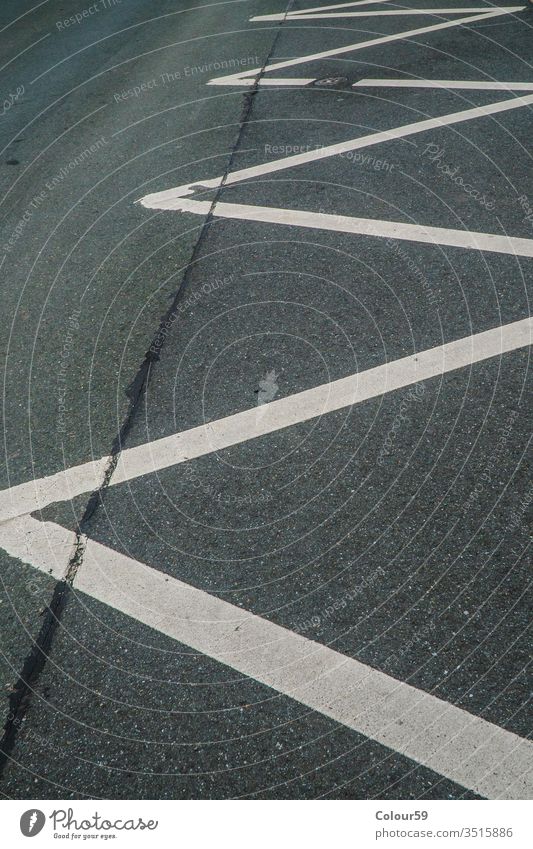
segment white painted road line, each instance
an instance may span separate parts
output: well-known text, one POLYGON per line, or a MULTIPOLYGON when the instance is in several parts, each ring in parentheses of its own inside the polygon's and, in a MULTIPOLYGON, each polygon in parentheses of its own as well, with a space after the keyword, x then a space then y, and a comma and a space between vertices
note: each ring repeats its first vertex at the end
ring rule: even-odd
MULTIPOLYGON (((344 18, 353 16, 353 10, 357 13, 358 7, 370 5, 381 5, 391 0, 357 0, 359 1, 298 10, 292 10, 288 12, 254 16, 249 21, 283 21, 288 22, 301 19, 308 19, 328 17, 344 18), (327 14, 317 14, 322 12, 327 14)), ((470 8, 460 8, 454 9, 450 8, 438 9, 414 7, 409 9, 397 9, 393 11, 387 10, 387 14, 392 15, 440 14, 459 13, 465 14, 498 11, 510 12, 524 10, 524 5, 512 7, 486 7, 478 6, 470 8)), ((371 10, 359 14, 369 16, 384 14, 382 10, 371 10)))
POLYGON ((533 90, 533 82, 507 82, 478 80, 445 80, 417 79, 365 78, 354 83, 352 87, 385 87, 420 88, 435 88, 467 90, 482 90, 529 91, 533 90))
POLYGON ((50 504, 73 499, 81 494, 90 493, 99 489, 103 485, 105 470, 112 457, 108 456, 72 467, 43 478, 32 480, 22 484, 8 488, 0 493, 0 522, 6 519, 42 508, 50 504))
MULTIPOLYGON (((533 743, 466 711, 351 658, 235 606, 89 539, 73 587, 77 590, 263 684, 471 790, 489 799, 526 799, 532 796, 533 743)), ((25 516, 0 526, 0 544, 10 555, 47 572, 51 570, 57 575, 61 555, 65 571, 76 540, 73 533, 57 525, 25 516)))
MULTIPOLYGON (((316 81, 316 78, 287 78, 277 78, 267 79, 263 78, 257 81, 258 86, 274 84, 281 87, 285 86, 288 87, 299 87, 311 84, 316 81)), ((241 86, 250 86, 250 80, 246 79, 235 79, 232 83, 232 85, 241 86)))
MULTIPOLYGON (((367 10, 360 12, 356 11, 315 13, 311 10, 307 13, 301 12, 296 15, 258 16, 249 19, 253 22, 268 20, 291 21, 333 19, 347 19, 363 17, 371 18, 385 16, 421 16, 436 15, 475 14, 483 11, 482 7, 451 8, 429 8, 425 9, 419 8, 388 10, 367 10)), ((513 7, 493 7, 487 8, 485 14, 494 11, 509 13, 523 10, 525 6, 517 6, 513 7)))
MULTIPOLYGON (((525 95, 475 107, 391 128, 297 154, 266 162, 259 165, 231 172, 224 181, 226 186, 250 179, 260 178, 266 175, 302 165, 313 163, 327 158, 382 143, 462 123, 467 121, 499 114, 508 111, 533 105, 533 95, 525 95)), ((219 188, 223 181, 223 176, 192 183, 147 195, 137 201, 143 206, 153 209, 167 209, 182 210, 181 199, 192 194, 200 188, 219 188)))
POLYGON ((29 516, 25 516, 0 524, 0 547, 13 557, 59 580, 64 580, 67 576, 70 561, 75 552, 77 542, 76 535, 59 525, 49 522, 43 522, 29 516))
MULTIPOLYGON (((416 383, 424 381, 531 344, 533 340, 533 317, 524 319, 429 349, 266 404, 261 409, 260 417, 256 407, 164 438, 123 450, 120 455, 109 485, 113 486, 277 431, 416 383)), ((68 499, 77 494, 94 489, 95 471, 105 468, 109 457, 80 465, 50 477, 21 484, 0 493, 0 522, 41 509, 54 502, 68 499)))
POLYGON ((292 20, 302 15, 310 14, 312 12, 331 11, 337 9, 352 8, 361 6, 383 4, 391 0, 356 0, 356 2, 352 2, 316 7, 312 9, 292 10, 286 13, 279 13, 252 17, 250 21, 292 20))
MULTIPOLYGON (((471 250, 493 252, 518 256, 533 257, 533 239, 515 237, 472 231, 459 230, 375 219, 369 219, 319 213, 293 209, 222 203, 218 202, 212 211, 213 216, 221 218, 249 221, 348 233, 462 248, 471 250)), ((185 199, 181 199, 179 209, 197 214, 207 215, 211 207, 210 203, 185 199)))
POLYGON ((263 68, 248 69, 240 72, 209 80, 208 85, 234 85, 236 80, 240 83, 246 79, 252 86, 257 76, 264 73, 270 74, 270 72, 331 57, 342 55, 369 47, 375 47, 396 41, 409 39, 419 35, 465 25, 511 13, 512 11, 524 9, 525 6, 485 11, 475 15, 409 30, 339 47, 278 62, 263 68))
POLYGON ((317 12, 351 7, 352 8, 367 5, 373 5, 382 4, 387 2, 391 2, 391 0, 353 0, 349 2, 337 4, 330 4, 323 6, 297 10, 292 10, 287 13, 289 17, 296 17, 302 14, 307 14, 312 11, 317 12))

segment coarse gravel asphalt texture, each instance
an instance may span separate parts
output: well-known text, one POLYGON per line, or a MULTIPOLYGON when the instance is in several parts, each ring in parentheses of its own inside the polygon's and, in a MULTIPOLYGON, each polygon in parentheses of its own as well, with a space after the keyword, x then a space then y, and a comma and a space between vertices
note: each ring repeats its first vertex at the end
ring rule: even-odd
MULTIPOLYGON (((2 490, 257 406, 325 383, 529 316, 532 258, 143 207, 142 195, 213 178, 281 156, 515 96, 496 90, 353 88, 368 76, 531 82, 533 9, 288 68, 275 75, 334 81, 306 86, 207 86, 223 63, 253 68, 436 22, 432 16, 249 22, 253 16, 287 11, 281 0, 234 0, 216 3, 122 0, 64 26, 75 10, 58 0, 35 6, 25 0, 4 0, 0 12, 1 89, 6 99, 0 124, 3 213, 1 223, 3 426, 2 490), (163 325, 165 343, 150 353, 163 325)), ((530 355, 526 347, 123 483, 48 506, 34 516, 77 531, 169 575, 419 688, 525 738, 531 736, 530 677, 531 570, 530 355)), ((471 790, 22 563, 0 548, 3 757, 0 790, 5 798, 477 799, 471 790)), ((533 238, 530 106, 399 139, 194 195, 199 199, 387 220, 533 238)), ((297 0, 290 10, 313 7, 297 0)))

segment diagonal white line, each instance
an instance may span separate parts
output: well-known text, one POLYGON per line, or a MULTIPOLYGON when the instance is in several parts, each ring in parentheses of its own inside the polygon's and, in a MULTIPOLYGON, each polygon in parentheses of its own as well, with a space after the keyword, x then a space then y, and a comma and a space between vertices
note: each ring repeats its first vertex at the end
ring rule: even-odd
MULTIPOLYGON (((74 580, 75 589, 283 694, 459 784, 487 798, 532 798, 533 743, 466 711, 351 658, 235 606, 89 539, 86 543, 83 561, 74 580)), ((75 534, 59 526, 27 516, 7 522, 0 527, 0 544, 10 555, 47 572, 64 570, 75 545, 75 534)))
POLYGON ((282 20, 284 21, 297 20, 300 15, 306 15, 312 12, 332 11, 338 9, 350 8, 368 5, 375 5, 390 2, 390 0, 358 0, 355 2, 351 2, 324 6, 311 9, 294 10, 284 13, 277 13, 252 17, 249 21, 275 21, 282 20))
MULTIPOLYGON (((487 798, 532 798, 533 743, 423 691, 186 584, 91 540, 85 540, 84 559, 73 582, 75 589, 211 657, 487 798)), ((532 319, 527 319, 453 342, 274 402, 262 409, 260 418, 255 408, 154 442, 123 451, 111 481, 113 485, 295 424, 531 343, 532 319)), ((76 535, 58 525, 38 521, 21 513, 98 488, 109 458, 105 457, 39 481, 26 483, 0 494, 0 545, 11 555, 63 580, 76 542, 76 535)), ((341 216, 218 203, 216 215, 293 223, 308 226, 479 248, 532 256, 529 240, 341 216)), ((525 7, 508 7, 461 19, 271 65, 268 71, 515 11, 525 7)), ((344 13, 346 17, 410 14, 467 13, 475 9, 434 9, 344 13)), ((218 85, 249 84, 243 73, 211 82, 218 85)), ((336 14, 306 15, 302 9, 298 19, 340 17, 336 14)), ((255 169, 246 169, 248 177, 231 174, 228 183, 248 178, 255 169)), ((182 201, 182 208, 202 207, 198 201, 182 201)), ((270 79, 270 83, 292 85, 297 81, 270 79)), ((277 16, 263 16, 251 20, 276 20, 277 16)), ((356 5, 352 3, 320 8, 331 9, 356 5)), ((508 84, 519 91, 528 84, 508 84)), ((390 130, 388 139, 402 135, 390 130)))
POLYGON ((441 80, 421 79, 365 78, 354 83, 352 87, 394 87, 417 88, 435 88, 469 90, 493 90, 516 91, 533 91, 533 82, 507 82, 478 80, 441 80))
MULTIPOLYGON (((247 168, 231 172, 224 181, 224 185, 229 185, 302 165, 308 164, 363 148, 441 128, 533 105, 533 94, 503 100, 391 128, 297 154, 295 154, 247 168)), ((223 177, 217 177, 147 195, 138 201, 147 208, 181 209, 179 199, 192 194, 198 187, 217 188, 222 185, 223 177)))
POLYGON ((9 488, 0 492, 0 521, 34 511, 53 503, 71 500, 80 495, 98 490, 102 485, 106 469, 111 459, 110 455, 96 460, 87 462, 64 470, 50 476, 20 484, 9 488))
POLYGON ((264 68, 248 69, 243 72, 219 77, 209 81, 208 85, 233 85, 235 80, 248 79, 253 86, 257 75, 319 60, 389 43, 399 40, 411 38, 415 36, 438 31, 453 27, 460 26, 510 13, 508 9, 503 10, 485 11, 476 15, 405 31, 327 50, 317 53, 305 55, 275 63, 264 68))
MULTIPOLYGON (((249 21, 276 21, 280 20, 287 21, 297 20, 302 17, 305 19, 320 18, 323 16, 315 13, 325 12, 328 16, 341 18, 351 15, 351 11, 344 12, 339 10, 356 10, 362 6, 371 5, 376 6, 389 2, 389 0, 356 0, 358 1, 290 11, 285 13, 277 13, 252 17, 249 21), (336 10, 335 15, 329 14, 336 10)), ((480 7, 457 9, 456 11, 461 13, 500 11, 510 12, 524 10, 524 5, 511 7, 480 7)), ((430 9, 412 8, 410 9, 398 9, 394 12, 388 14, 410 14, 431 13, 438 10, 430 9)), ((371 10, 363 14, 371 15, 375 14, 377 10, 371 10)), ((444 8, 443 12, 449 12, 454 10, 444 8)))
MULTIPOLYGON (((272 402, 261 407, 261 416, 257 415, 257 407, 151 442, 122 450, 109 485, 115 485, 285 428, 402 388, 531 344, 533 337, 533 317, 524 319, 432 348, 411 355, 272 402)), ((98 488, 101 484, 101 476, 110 458, 105 457, 35 481, 30 481, 0 492, 0 522, 32 512, 58 501, 66 500, 98 488)))
MULTIPOLYGON (((291 78, 287 77, 279 78, 266 78, 264 77, 256 81, 257 86, 263 86, 274 85, 278 87, 303 87, 315 82, 317 78, 305 78, 301 77, 291 78)), ((232 86, 250 86, 252 82, 248 79, 234 78, 231 83, 232 86)), ((209 85, 219 84, 209 80, 209 85)))
MULTIPOLYGON (((425 9, 419 8, 388 10, 372 10, 344 12, 322 13, 316 14, 300 12, 297 16, 280 14, 276 16, 257 16, 249 19, 253 22, 271 20, 291 21, 296 20, 349 19, 363 17, 370 18, 386 16, 421 16, 459 14, 471 14, 483 12, 480 6, 468 8, 429 8, 425 9)), ((526 6, 515 6, 513 7, 497 7, 487 8, 485 15, 495 10, 506 14, 523 10, 526 6)))
MULTIPOLYGON (((213 216, 221 218, 250 221, 364 235, 369 236, 456 247, 473 250, 501 253, 517 256, 533 257, 533 239, 423 225, 312 212, 292 209, 217 202, 212 212, 213 216)), ((184 199, 180 199, 178 209, 201 215, 207 215, 212 207, 210 203, 184 199)))

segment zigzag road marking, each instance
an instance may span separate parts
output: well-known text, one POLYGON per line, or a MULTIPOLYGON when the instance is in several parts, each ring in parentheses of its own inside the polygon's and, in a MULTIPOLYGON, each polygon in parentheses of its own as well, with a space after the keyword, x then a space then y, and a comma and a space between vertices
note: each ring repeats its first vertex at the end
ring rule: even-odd
MULTIPOLYGON (((252 22, 270 20, 289 21, 349 18, 357 18, 361 17, 372 18, 386 16, 418 16, 460 14, 473 14, 481 11, 479 6, 468 8, 447 8, 376 10, 358 12, 332 13, 324 13, 314 14, 310 9, 308 13, 300 12, 296 15, 258 16, 250 18, 252 22)), ((507 13, 514 11, 521 11, 524 7, 519 6, 515 7, 494 7, 486 11, 497 11, 507 13)))
MULTIPOLYGON (((167 209, 180 210, 184 209, 182 198, 189 196, 201 189, 212 189, 235 184, 249 179, 253 179, 302 165, 313 163, 321 160, 385 142, 408 137, 434 129, 438 129, 528 106, 533 105, 533 95, 526 95, 472 108, 391 128, 297 154, 266 162, 259 165, 235 171, 228 174, 225 180, 222 176, 195 182, 159 192, 146 195, 138 201, 141 205, 154 209, 167 209)), ((186 204, 187 211, 195 211, 191 204, 186 204)), ((203 207, 198 213, 204 214, 203 207)))
MULTIPOLYGON (((529 239, 478 232, 435 227, 376 219, 369 219, 304 211, 287 208, 264 207, 241 204, 231 204, 218 202, 212 213, 215 217, 229 219, 250 221, 323 230, 454 247, 472 250, 501 253, 516 256, 533 257, 533 239, 529 239)), ((179 209, 197 214, 208 214, 211 206, 209 202, 190 201, 185 199, 180 201, 179 209)))
MULTIPOLYGON (((466 711, 362 663, 180 581, 87 538, 83 560, 74 581, 73 588, 254 679, 487 798, 530 799, 533 791, 533 743, 466 711)), ((77 538, 63 527, 27 516, 7 522, 0 527, 0 543, 12 556, 63 579, 77 538)))
MULTIPOLYGON (((90 539, 83 538, 83 557, 73 581, 73 588, 281 693, 459 784, 487 798, 530 799, 533 792, 533 743, 447 702, 289 630, 235 606, 90 539)), ((161 439, 121 451, 110 482, 112 486, 351 406, 423 380, 431 379, 532 344, 533 318, 528 318, 450 342, 264 405, 259 416, 256 407, 161 439)), ((56 524, 37 520, 28 513, 100 488, 111 457, 106 456, 39 480, 24 483, 0 493, 0 544, 10 555, 61 580, 67 580, 68 567, 77 542, 76 534, 56 524)), ((533 240, 368 219, 217 202, 214 215, 417 241, 529 256, 533 256, 533 240)), ((275 63, 266 68, 266 73, 318 60, 520 11, 526 7, 448 9, 353 11, 356 6, 371 5, 373 0, 364 0, 279 15, 257 16, 253 21, 306 20, 323 18, 401 15, 477 14, 275 63)), ((225 185, 256 178, 348 151, 532 104, 533 95, 425 120, 234 172, 227 177, 225 185)), ((197 189, 221 187, 222 177, 149 195, 140 201, 147 208, 207 213, 210 203, 189 198, 197 189)), ((526 83, 365 80, 356 85, 528 90, 533 87, 526 83)), ((209 81, 211 85, 253 85, 262 68, 209 81)), ((314 80, 269 78, 259 81, 271 85, 305 85, 314 80)))
POLYGON ((529 91, 533 90, 533 82, 511 82, 464 80, 445 80, 417 79, 365 78, 354 83, 352 87, 390 87, 423 88, 470 90, 480 90, 529 91))
MULTIPOLYGON (((524 319, 432 348, 263 405, 259 417, 256 407, 161 439, 123 450, 109 484, 115 485, 312 419, 384 394, 529 345, 533 339, 533 317, 524 319)), ((110 457, 103 457, 44 478, 20 484, 0 493, 0 522, 41 509, 52 503, 71 499, 78 495, 96 490, 100 486, 110 457)))
MULTIPOLYGON (((523 10, 527 7, 521 6, 483 10, 479 14, 471 15, 458 19, 409 30, 343 46, 278 62, 263 68, 248 69, 242 72, 212 79, 207 84, 220 86, 229 85, 274 85, 283 84, 281 80, 268 76, 257 79, 260 74, 270 74, 271 72, 323 59, 342 55, 364 49, 368 47, 375 47, 391 43, 395 41, 412 39, 416 36, 477 22, 523 10)), ((300 85, 307 85, 316 79, 315 78, 300 80, 300 85)), ((285 21, 285 15, 280 19, 285 21)))

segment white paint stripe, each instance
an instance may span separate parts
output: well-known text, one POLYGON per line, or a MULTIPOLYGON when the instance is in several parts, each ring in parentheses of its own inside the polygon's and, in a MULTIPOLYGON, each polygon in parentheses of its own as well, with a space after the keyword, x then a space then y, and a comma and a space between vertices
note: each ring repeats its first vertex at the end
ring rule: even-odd
POLYGON ((256 408, 251 409, 148 444, 122 452, 112 482, 116 483, 134 478, 153 470, 163 468, 274 432, 397 389, 532 343, 533 318, 523 320, 424 351, 272 402, 261 407, 262 415, 258 417, 256 408))
POLYGON ((312 9, 292 10, 285 13, 277 13, 252 17, 249 21, 273 21, 298 19, 302 15, 307 15, 313 12, 330 11, 337 9, 352 8, 367 5, 375 5, 390 2, 390 0, 357 0, 357 2, 352 2, 323 6, 312 9))
POLYGON ((76 535, 59 525, 49 522, 43 522, 28 516, 22 516, 8 521, 0 525, 0 547, 10 555, 53 577, 58 580, 62 580, 66 577, 70 561, 76 549, 76 535))
POLYGON ((399 79, 389 79, 368 78, 357 81, 352 87, 394 87, 417 88, 434 88, 482 90, 527 91, 533 90, 533 82, 511 82, 489 81, 461 80, 399 79))
MULTIPOLYGON (((399 389, 531 344, 533 337, 533 318, 529 317, 518 321, 423 351, 263 405, 259 417, 256 407, 158 440, 122 450, 109 485, 115 485, 242 443, 399 389)), ((92 481, 86 491, 92 491, 94 480, 92 462, 35 482, 27 482, 0 493, 0 522, 40 509, 53 502, 70 498, 73 491, 83 492, 84 482, 92 481), (65 476, 64 487, 60 481, 65 476), (47 483, 53 479, 53 487, 47 483)), ((107 457, 98 462, 105 466, 107 457)))
POLYGON ((351 2, 324 6, 297 10, 291 10, 288 14, 288 18, 297 17, 302 14, 307 14, 313 12, 318 12, 346 8, 350 7, 351 8, 367 5, 375 5, 390 2, 390 0, 355 0, 355 2, 351 2))
MULTIPOLYGON (((519 91, 533 91, 533 82, 509 82, 465 80, 419 80, 366 78, 353 83, 352 88, 367 87, 429 88, 431 89, 458 90, 519 91)), ((258 80, 244 79, 234 79, 231 85, 244 86, 267 86, 272 85, 278 87, 286 86, 295 87, 304 87, 317 81, 317 78, 307 78, 299 77, 295 78, 281 77, 263 77, 258 80)), ((208 83, 210 85, 218 84, 217 79, 208 83)))
MULTIPOLYGON (((258 80, 242 79, 235 79, 232 83, 232 85, 243 86, 250 86, 254 85, 261 86, 265 86, 274 85, 280 87, 286 86, 297 87, 302 87, 310 84, 316 81, 317 78, 275 78, 277 77, 268 78, 264 77, 258 80)), ((207 85, 216 85, 217 82, 210 81, 207 85)))
MULTIPOLYGON (((292 209, 223 203, 218 202, 212 211, 213 216, 222 218, 253 221, 347 233, 441 245, 473 250, 500 253, 518 256, 533 257, 533 239, 478 232, 428 226, 375 219, 369 219, 312 212, 292 209)), ((178 209, 206 216, 210 209, 210 203, 184 199, 180 199, 178 209)), ((176 208, 171 205, 164 208, 176 208)))
MULTIPOLYGON (((469 789, 487 798, 532 798, 533 743, 445 701, 258 616, 252 614, 100 544, 87 539, 83 561, 74 582, 75 589, 257 681, 469 789)), ((47 559, 45 553, 62 546, 66 563, 74 543, 74 535, 62 527, 25 517, 0 526, 0 543, 11 555, 44 570, 57 569, 56 556, 47 559), (26 535, 32 535, 31 550, 40 552, 36 563, 25 542, 26 535)))
POLYGON ((233 86, 250 87, 265 87, 272 86, 281 87, 285 86, 298 87, 304 87, 316 81, 317 77, 311 78, 294 78, 272 77, 262 77, 258 79, 244 78, 232 78, 231 83, 225 78, 220 82, 216 79, 208 81, 207 85, 217 86, 218 85, 225 86, 229 85, 233 86))
POLYGON ((504 100, 419 121, 363 136, 302 153, 289 156, 248 168, 232 172, 227 176, 226 185, 235 183, 300 165, 318 161, 329 157, 381 143, 407 137, 434 129, 440 128, 475 119, 497 114, 526 106, 533 105, 533 94, 504 100))
MULTIPOLYGON (((249 19, 253 22, 268 20, 280 20, 284 21, 299 20, 343 19, 348 18, 392 16, 446 15, 453 14, 473 14, 483 12, 480 6, 468 8, 439 8, 421 9, 373 10, 358 12, 330 13, 309 14, 301 13, 296 17, 281 14, 275 17, 271 17, 257 16, 249 19)), ((516 6, 514 7, 492 7, 486 10, 485 14, 495 10, 505 13, 519 12, 527 7, 523 6, 516 6)))
MULTIPOLYGON (((392 128, 388 130, 373 133, 353 139, 281 158, 230 173, 225 180, 225 185, 229 185, 324 159, 381 143, 407 137, 427 131, 497 114, 533 104, 533 95, 526 95, 476 107, 392 128)), ((148 195, 137 201, 147 208, 174 209, 181 209, 179 199, 192 194, 200 187, 209 188, 221 187, 223 177, 218 177, 204 181, 188 184, 148 195)))
POLYGON ((61 471, 53 475, 14 486, 0 492, 0 522, 8 518, 35 511, 53 503, 70 500, 80 495, 98 490, 102 485, 106 468, 111 458, 106 456, 97 460, 87 462, 61 471))
POLYGON ((221 77, 210 80, 208 84, 215 85, 233 85, 236 79, 252 79, 260 74, 311 62, 317 60, 345 54, 370 47, 374 47, 399 40, 411 38, 415 36, 446 29, 452 27, 461 26, 501 15, 508 14, 508 9, 484 12, 476 15, 405 31, 344 46, 275 63, 265 68, 248 69, 242 72, 221 77))

